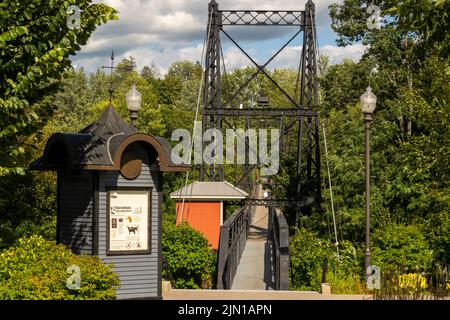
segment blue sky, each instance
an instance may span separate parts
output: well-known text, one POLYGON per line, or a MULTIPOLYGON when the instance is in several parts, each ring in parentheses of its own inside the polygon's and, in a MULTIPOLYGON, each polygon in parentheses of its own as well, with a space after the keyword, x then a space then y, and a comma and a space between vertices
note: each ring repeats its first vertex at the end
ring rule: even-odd
MULTIPOLYGON (((89 73, 108 63, 111 50, 115 51, 117 60, 131 56, 135 58, 139 69, 152 63, 156 64, 164 75, 171 63, 181 60, 200 61, 208 16, 208 0, 98 0, 119 10, 119 21, 110 22, 96 30, 86 46, 72 59, 77 69, 82 67, 89 73)), ((228 27, 229 32, 259 63, 263 63, 289 39, 296 31, 294 27, 264 27, 250 28, 228 27)), ((330 28, 331 22, 328 13, 328 5, 339 0, 315 0, 316 10, 317 33, 320 53, 329 56, 332 63, 338 63, 346 57, 357 61, 365 49, 359 44, 343 48, 335 46, 336 36, 330 28)), ((304 10, 305 0, 241 0, 237 1, 227 0, 217 0, 220 9, 287 10, 304 10)), ((277 59, 273 61, 269 67, 297 67, 302 41, 301 33, 292 44, 283 51, 277 59)), ((222 37, 225 60, 227 71, 252 64, 235 46, 226 41, 224 35, 222 37)))

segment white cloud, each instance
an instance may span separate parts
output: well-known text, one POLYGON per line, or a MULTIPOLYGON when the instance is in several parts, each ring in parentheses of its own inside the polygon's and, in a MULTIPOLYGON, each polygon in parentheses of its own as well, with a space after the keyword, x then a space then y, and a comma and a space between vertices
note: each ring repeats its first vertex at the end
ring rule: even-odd
MULTIPOLYGON (((96 2, 106 3, 119 10, 119 21, 110 22, 97 29, 87 44, 73 60, 79 67, 83 67, 88 71, 93 71, 103 65, 108 64, 108 60, 111 50, 115 51, 117 60, 131 56, 135 57, 139 68, 154 61, 164 72, 172 62, 183 59, 194 61, 200 60, 208 16, 207 12, 209 0, 97 0, 96 2)), ((231 27, 229 31, 241 43, 250 41, 250 48, 258 55, 263 53, 268 56, 273 50, 274 42, 291 32, 292 28, 245 28, 231 27)), ((322 47, 320 52, 329 55, 332 63, 339 62, 345 56, 356 59, 362 51, 361 47, 339 48, 331 45, 333 37, 329 28, 328 5, 343 0, 315 0, 317 27, 321 33, 317 35, 323 39, 331 38, 328 45, 322 47)), ((255 9, 304 10, 304 5, 307 0, 302 1, 296 0, 242 0, 238 1, 226 0, 218 0, 220 9, 255 9)), ((229 70, 251 64, 251 62, 234 47, 224 45, 225 59, 229 70)), ((299 46, 288 47, 269 66, 278 66, 293 67, 297 66, 299 57, 299 46)))
MULTIPOLYGON (((99 28, 94 34, 86 49, 89 52, 101 50, 111 45, 113 40, 115 44, 133 46, 134 38, 127 41, 114 41, 116 39, 122 40, 122 35, 137 34, 144 38, 137 44, 152 44, 156 42, 171 45, 182 44, 187 41, 192 40, 201 41, 206 27, 208 15, 208 0, 105 0, 101 1, 119 10, 119 21, 113 21, 99 28)), ((242 0, 238 2, 230 0, 218 1, 220 9, 258 9, 303 10, 305 5, 297 0, 260 0, 256 2, 252 0, 242 0)), ((328 5, 336 1, 330 0, 316 0, 316 16, 318 27, 328 20, 328 5)), ((287 32, 281 28, 274 28, 279 31, 264 32, 253 36, 267 39, 287 32)))
MULTIPOLYGON (((194 62, 201 60, 202 50, 202 45, 200 45, 176 49, 170 47, 160 50, 143 47, 134 48, 116 56, 116 61, 133 56, 136 60, 139 71, 144 66, 149 65, 153 62, 158 65, 162 74, 166 73, 168 68, 174 61, 187 60, 194 62)), ((365 50, 364 46, 360 44, 344 47, 340 47, 332 45, 326 45, 319 48, 319 54, 330 57, 330 64, 336 64, 341 62, 345 59, 350 59, 356 62, 359 61, 365 50)), ((297 69, 301 55, 302 46, 287 46, 268 66, 269 70, 276 67, 291 68, 297 69)), ((224 51, 225 68, 227 72, 240 68, 254 65, 237 47, 231 47, 224 51)), ((92 71, 103 65, 108 65, 109 53, 107 55, 76 59, 76 65, 83 68, 88 71, 92 71)), ((250 55, 254 55, 256 50, 249 50, 250 55)))
POLYGON ((298 67, 302 51, 302 46, 289 46, 284 49, 273 61, 270 65, 272 67, 276 67, 293 68, 297 69, 298 67))
POLYGON ((149 49, 142 47, 130 50, 124 53, 121 57, 127 57, 131 56, 135 58, 138 65, 138 69, 140 69, 144 66, 149 65, 153 62, 160 62, 156 64, 158 65, 162 74, 165 74, 170 64, 176 61, 185 60, 189 60, 194 62, 201 59, 202 47, 201 45, 198 45, 194 47, 188 47, 177 49, 171 48, 167 48, 163 50, 155 50, 149 49))
MULTIPOLYGON (((360 44, 355 44, 355 45, 344 47, 340 47, 332 45, 326 45, 320 48, 319 49, 319 54, 328 56, 330 59, 330 64, 336 64, 340 63, 345 59, 349 59, 356 62, 360 60, 366 48, 360 44)), ((298 67, 302 51, 302 46, 287 46, 268 66, 269 70, 276 67, 291 68, 297 69, 298 67)), ((227 71, 231 71, 237 68, 241 68, 247 66, 253 66, 253 64, 239 49, 232 47, 224 53, 226 67, 227 71)))
POLYGON ((358 61, 364 53, 367 48, 361 44, 356 44, 349 46, 345 47, 341 47, 330 45, 326 45, 320 48, 320 54, 330 57, 330 64, 336 64, 342 62, 345 58, 350 59, 354 61, 358 61))
POLYGON ((247 66, 253 65, 251 61, 237 48, 236 47, 232 47, 227 50, 224 53, 225 67, 227 72, 230 71, 247 66))

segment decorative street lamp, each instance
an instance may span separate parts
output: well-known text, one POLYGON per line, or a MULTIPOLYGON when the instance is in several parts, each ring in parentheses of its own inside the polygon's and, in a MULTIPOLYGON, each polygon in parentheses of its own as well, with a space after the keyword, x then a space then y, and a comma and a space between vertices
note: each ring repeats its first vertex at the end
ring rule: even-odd
POLYGON ((372 89, 369 85, 366 91, 360 98, 361 104, 361 108, 364 115, 365 127, 365 217, 366 227, 365 234, 366 238, 365 265, 365 272, 367 277, 371 275, 371 271, 369 270, 371 257, 370 246, 370 127, 373 113, 376 107, 377 97, 373 94, 372 89))
POLYGON ((130 113, 130 117, 131 121, 133 127, 137 128, 137 123, 138 113, 140 109, 142 98, 141 93, 137 90, 135 85, 133 85, 131 89, 126 95, 126 100, 127 108, 130 113))

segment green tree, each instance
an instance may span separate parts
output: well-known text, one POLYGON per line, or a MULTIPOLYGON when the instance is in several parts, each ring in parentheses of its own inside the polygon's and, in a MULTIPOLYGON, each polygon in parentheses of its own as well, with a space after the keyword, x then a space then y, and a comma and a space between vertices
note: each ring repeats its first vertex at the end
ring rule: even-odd
POLYGON ((108 88, 109 88, 110 76, 106 74, 103 70, 99 69, 94 73, 89 74, 89 87, 92 92, 92 97, 96 100, 94 101, 99 101, 108 99, 109 95, 108 88))
MULTIPOLYGON (((339 70, 340 66, 331 66, 322 77, 321 82, 324 93, 324 106, 328 124, 333 178, 335 182, 336 198, 340 205, 344 217, 348 217, 350 212, 360 215, 363 207, 361 181, 353 185, 350 171, 340 170, 341 166, 354 166, 352 170, 362 173, 362 150, 355 152, 353 159, 349 157, 363 142, 354 140, 356 136, 362 137, 362 132, 356 133, 354 128, 362 128, 362 123, 354 118, 349 128, 342 117, 347 111, 349 115, 358 111, 352 107, 363 90, 360 86, 370 84, 378 98, 377 110, 374 119, 371 157, 373 229, 377 230, 385 225, 400 224, 427 230, 427 238, 433 250, 436 264, 448 261, 448 256, 444 253, 450 250, 445 234, 449 224, 444 217, 448 214, 450 205, 448 196, 450 176, 447 169, 450 165, 450 135, 448 128, 450 110, 449 105, 450 79, 447 34, 440 31, 448 27, 448 1, 374 1, 383 11, 384 21, 381 29, 368 30, 366 20, 368 15, 364 6, 358 0, 346 0, 341 3, 330 6, 330 14, 334 22, 333 29, 339 34, 338 44, 345 45, 361 41, 368 46, 362 60, 351 67, 352 72, 333 74, 334 69, 339 70), (330 110, 343 107, 342 115, 330 110), (429 226, 441 224, 433 233, 429 226), (352 91, 352 87, 359 87, 358 91, 352 91), (349 94, 339 96, 340 91, 349 94), (349 79, 348 74, 358 82, 349 79), (339 127, 345 128, 341 133, 339 127), (358 70, 362 71, 358 77, 358 70)), ((352 226, 355 219, 347 219, 349 224, 343 220, 345 230, 352 226)))
POLYGON ((38 173, 30 173, 24 176, 4 177, 0 180, 0 190, 8 190, 8 194, 2 194, 0 201, 0 250, 8 247, 15 243, 18 238, 39 234, 50 240, 54 240, 56 233, 56 175, 51 172, 42 172, 38 173))
MULTIPOLYGON (((157 93, 159 102, 165 109, 168 108, 175 107, 178 99, 182 98, 181 91, 193 81, 199 80, 202 74, 202 70, 199 64, 195 64, 189 61, 179 61, 170 65, 167 73, 163 79, 153 76, 147 79, 154 87, 157 93)), ((197 95, 198 89, 196 89, 193 94, 197 95)), ((195 104, 190 107, 195 111, 195 104)))
POLYGON ((399 28, 407 31, 414 30, 420 39, 420 47, 428 49, 432 49, 432 52, 437 52, 444 57, 449 57, 450 41, 448 32, 443 31, 450 29, 450 21, 449 17, 450 7, 450 2, 444 0, 422 1, 407 0, 400 2, 392 1, 395 5, 386 12, 398 17, 399 28))
POLYGON ((382 228, 375 229, 372 239, 372 254, 373 258, 372 263, 380 267, 382 271, 387 271, 391 270, 396 271, 407 272, 428 271, 432 265, 432 254, 424 235, 416 226, 410 226, 390 224, 382 228))
POLYGON ((55 90, 56 81, 71 64, 70 57, 84 45, 97 26, 115 18, 115 10, 103 4, 93 4, 90 0, 67 1, 30 0, 26 1, 15 1, 5 0, 0 5, 0 139, 0 176, 10 173, 24 173, 24 165, 27 160, 28 150, 37 140, 36 132, 45 124, 52 114, 52 110, 45 98, 50 93, 55 90), (66 12, 68 7, 75 4, 82 10, 80 29, 68 29, 67 24, 68 16, 66 12))
POLYGON ((330 66, 322 73, 320 78, 321 98, 321 105, 319 110, 322 117, 327 116, 331 110, 346 110, 348 104, 354 103, 360 96, 367 86, 367 66, 363 64, 353 62, 353 61, 345 58, 342 63, 330 66))
MULTIPOLYGON (((135 85, 137 89, 142 95, 142 99, 141 108, 138 114, 138 127, 139 131, 156 136, 165 136, 166 129, 163 118, 163 109, 159 106, 157 96, 152 85, 150 84, 135 71, 133 71, 123 73, 120 75, 113 75, 113 96, 112 105, 123 119, 129 121, 129 112, 126 103, 126 95, 133 85, 135 85)), ((86 125, 96 120, 100 116, 104 109, 109 103, 109 98, 101 100, 96 99, 96 102, 89 107, 89 117, 86 125)))
MULTIPOLYGON (((89 108, 95 101, 94 90, 91 89, 91 85, 88 78, 83 69, 75 71, 70 70, 65 73, 63 78, 60 82, 60 89, 51 97, 51 103, 55 111, 51 119, 44 130, 45 133, 64 132, 78 132, 86 126, 87 122, 90 117, 89 108)), ((43 143, 47 140, 48 136, 45 136, 43 143)), ((45 146, 43 145, 40 149, 42 150, 45 146)))
POLYGON ((175 62, 169 66, 168 71, 166 77, 174 77, 179 79, 182 81, 186 81, 193 78, 197 78, 201 76, 202 72, 202 70, 199 62, 195 63, 195 64, 190 61, 185 60, 183 61, 175 62))
POLYGON ((118 63, 114 71, 113 71, 116 77, 116 80, 120 81, 125 78, 132 73, 136 72, 136 60, 134 57, 130 56, 129 58, 123 58, 120 63, 118 63))
MULTIPOLYGON (((450 217, 448 212, 450 212, 450 208, 447 207, 446 210, 439 210, 436 212, 429 215, 425 224, 425 233, 426 237, 430 244, 430 249, 432 249, 435 261, 445 264, 449 264, 450 260, 450 217)), ((447 194, 442 194, 442 197, 449 197, 449 193, 445 193, 447 194)))
POLYGON ((158 99, 159 103, 165 107, 169 106, 173 106, 180 95, 180 93, 183 88, 183 82, 178 78, 171 76, 166 76, 164 79, 150 78, 149 82, 155 89, 158 99))
MULTIPOLYGON (((103 4, 94 4, 88 0, 66 1, 31 0, 23 1, 7 1, 0 2, 0 138, 2 142, 0 148, 0 247, 10 246, 18 237, 38 233, 53 239, 55 232, 56 182, 53 174, 47 173, 39 176, 29 173, 25 175, 28 164, 42 152, 43 144, 47 137, 44 127, 51 118, 57 103, 60 110, 83 116, 82 109, 89 99, 83 72, 72 72, 70 56, 75 54, 87 41, 94 30, 100 25, 112 19, 116 19, 116 11, 103 4), (70 29, 67 24, 69 17, 67 10, 70 5, 77 5, 81 10, 80 28, 70 29), (67 90, 66 95, 53 96, 61 86, 67 90), (60 83, 63 74, 70 75, 60 83)), ((79 121, 71 118, 73 126, 79 121)), ((57 117, 64 117, 60 111, 57 117)), ((54 124, 59 122, 55 119, 54 124)), ((68 119, 63 120, 68 123, 68 119)))
POLYGON ((161 72, 158 66, 153 62, 152 62, 150 66, 144 66, 140 73, 141 77, 148 81, 154 79, 159 79, 161 76, 161 72))

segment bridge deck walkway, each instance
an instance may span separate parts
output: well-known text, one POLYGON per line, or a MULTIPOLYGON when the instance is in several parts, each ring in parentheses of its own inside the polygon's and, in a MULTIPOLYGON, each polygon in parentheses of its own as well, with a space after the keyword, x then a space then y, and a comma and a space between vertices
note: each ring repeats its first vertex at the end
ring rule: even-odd
MULTIPOLYGON (((240 263, 237 269, 236 275, 231 290, 273 290, 274 286, 274 278, 272 264, 272 259, 270 243, 268 241, 268 208, 263 206, 256 206, 252 219, 249 235, 240 263)), ((263 189, 259 187, 258 198, 262 198, 263 189)))

